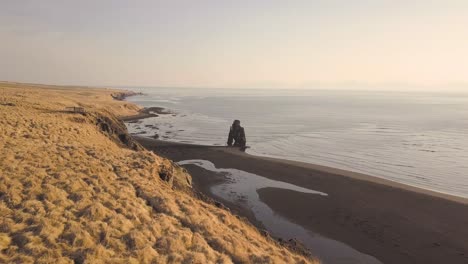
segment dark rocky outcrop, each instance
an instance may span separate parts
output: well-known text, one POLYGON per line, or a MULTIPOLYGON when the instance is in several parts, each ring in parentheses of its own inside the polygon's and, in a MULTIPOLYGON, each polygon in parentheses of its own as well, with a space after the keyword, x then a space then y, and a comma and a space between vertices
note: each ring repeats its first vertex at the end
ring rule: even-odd
POLYGON ((98 113, 93 113, 89 115, 95 115, 95 121, 101 132, 103 133, 115 142, 119 144, 127 147, 134 150, 143 150, 144 148, 136 141, 130 136, 124 123, 112 114, 108 113, 104 114, 98 113))
POLYGON ((116 100, 122 101, 126 99, 128 97, 138 95, 142 95, 142 93, 138 93, 130 91, 125 91, 123 92, 122 92, 111 94, 112 98, 116 100))

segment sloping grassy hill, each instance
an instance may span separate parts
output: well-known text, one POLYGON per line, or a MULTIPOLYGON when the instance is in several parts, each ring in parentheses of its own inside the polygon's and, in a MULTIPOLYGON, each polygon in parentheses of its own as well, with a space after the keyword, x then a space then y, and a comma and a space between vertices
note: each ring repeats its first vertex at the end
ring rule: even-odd
POLYGON ((190 194, 191 176, 171 162, 143 149, 129 137, 124 126, 115 116, 136 114, 138 107, 127 102, 113 100, 111 95, 120 92, 115 90, 0 83, 0 263, 7 263, 308 263, 312 261, 289 251, 227 211, 199 200, 190 194), (66 106, 83 106, 86 114, 64 112, 66 106))

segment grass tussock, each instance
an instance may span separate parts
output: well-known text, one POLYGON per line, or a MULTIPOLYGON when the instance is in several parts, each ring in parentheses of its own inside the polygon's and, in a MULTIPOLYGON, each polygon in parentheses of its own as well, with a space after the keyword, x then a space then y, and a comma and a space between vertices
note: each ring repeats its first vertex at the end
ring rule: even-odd
POLYGON ((130 115, 136 113, 138 107, 123 101, 112 100, 111 94, 117 91, 101 89, 68 88, 5 83, 0 84, 0 263, 308 263, 312 261, 293 253, 261 234, 249 224, 240 220, 227 211, 197 199, 183 190, 190 187, 190 176, 167 160, 145 150, 137 150, 127 147, 108 131, 103 130, 97 118, 104 117, 115 121, 115 115, 130 115), (65 106, 82 106, 88 111, 86 115, 63 112, 65 106))

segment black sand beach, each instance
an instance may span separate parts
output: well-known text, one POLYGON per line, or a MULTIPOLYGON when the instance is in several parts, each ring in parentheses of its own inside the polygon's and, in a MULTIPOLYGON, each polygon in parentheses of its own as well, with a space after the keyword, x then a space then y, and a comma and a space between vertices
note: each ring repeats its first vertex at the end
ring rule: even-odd
MULTIPOLYGON (((289 183, 327 193, 329 196, 325 198, 277 188, 267 188, 259 190, 260 199, 277 213, 311 231, 347 244, 359 251, 375 257, 384 263, 468 263, 468 200, 411 187, 365 175, 310 164, 252 156, 232 148, 201 146, 160 141, 139 137, 135 137, 143 146, 175 161, 194 159, 210 160, 219 168, 233 168, 257 174, 271 179, 289 183)), ((213 177, 203 177, 211 172, 196 166, 190 165, 186 167, 193 177, 194 187, 211 197, 209 187, 223 180, 212 173, 213 177)), ((222 202, 261 228, 261 223, 255 220, 253 214, 239 206, 222 202)))

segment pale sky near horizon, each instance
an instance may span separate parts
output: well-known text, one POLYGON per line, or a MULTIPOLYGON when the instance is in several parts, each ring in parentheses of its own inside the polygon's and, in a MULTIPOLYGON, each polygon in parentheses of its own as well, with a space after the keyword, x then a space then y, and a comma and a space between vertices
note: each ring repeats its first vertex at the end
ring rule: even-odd
POLYGON ((85 85, 215 87, 292 88, 337 87, 344 88, 363 84, 375 89, 383 87, 405 87, 409 89, 441 89, 468 90, 468 0, 340 0, 293 0, 289 1, 245 0, 232 1, 214 0, 149 0, 145 1, 101 0, 41 0, 0 0, 0 80, 26 82, 85 85))

